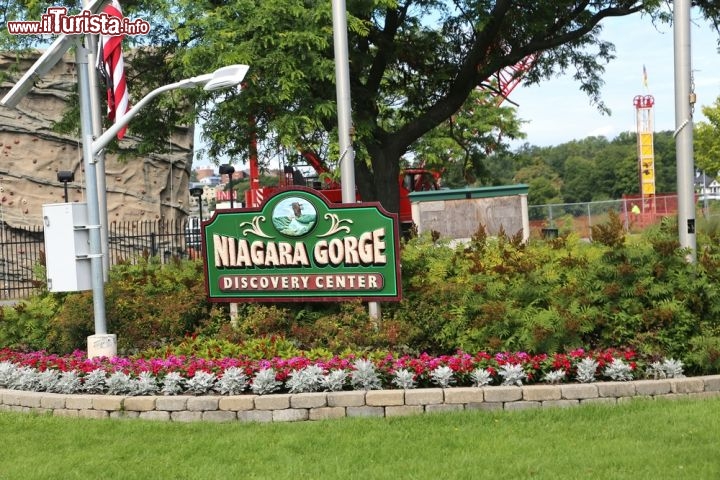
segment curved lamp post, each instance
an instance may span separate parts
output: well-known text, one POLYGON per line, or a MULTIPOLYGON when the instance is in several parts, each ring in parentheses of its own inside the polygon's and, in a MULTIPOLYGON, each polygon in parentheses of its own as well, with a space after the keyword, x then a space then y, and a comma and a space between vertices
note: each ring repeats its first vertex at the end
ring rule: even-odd
MULTIPOLYGON (((83 141, 83 159, 87 180, 86 184, 90 257, 95 327, 95 335, 88 338, 88 357, 105 355, 112 356, 116 354, 116 337, 107 333, 105 307, 104 285, 100 228, 99 195, 106 195, 106 192, 98 192, 97 187, 95 166, 97 162, 95 158, 130 121, 144 107, 154 98, 160 94, 170 90, 188 88, 204 85, 204 90, 208 91, 236 86, 242 82, 249 68, 247 65, 231 65, 217 70, 213 73, 194 77, 154 89, 133 106, 134 107, 121 117, 97 139, 93 140, 91 127, 92 115, 89 99, 89 76, 87 68, 79 68, 79 79, 81 130, 83 141)), ((87 51, 78 45, 77 60, 78 64, 87 63, 87 51)))

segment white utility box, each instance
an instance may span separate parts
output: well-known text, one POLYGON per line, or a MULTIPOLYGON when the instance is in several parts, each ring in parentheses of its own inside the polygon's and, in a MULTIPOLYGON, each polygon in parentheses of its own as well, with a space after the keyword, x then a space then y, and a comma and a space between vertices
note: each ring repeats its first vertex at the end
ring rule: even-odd
POLYGON ((44 238, 46 263, 46 273, 48 290, 52 292, 59 292, 88 290, 92 288, 88 222, 87 203, 60 203, 43 205, 44 238))

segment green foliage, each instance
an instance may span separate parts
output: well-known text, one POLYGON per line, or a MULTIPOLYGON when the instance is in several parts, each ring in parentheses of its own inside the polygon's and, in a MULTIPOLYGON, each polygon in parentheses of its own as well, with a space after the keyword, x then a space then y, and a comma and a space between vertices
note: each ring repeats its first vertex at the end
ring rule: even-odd
MULTIPOLYGON (((208 323, 214 315, 212 308, 206 301, 201 264, 197 262, 177 261, 162 265, 154 259, 140 259, 136 262, 118 265, 111 269, 110 277, 105 289, 107 330, 118 334, 118 352, 131 353, 138 350, 174 343, 208 323)), ((49 344, 53 351, 69 351, 76 348, 83 349, 86 345, 86 337, 94 332, 92 298, 89 291, 67 296, 61 311, 50 323, 49 344)))
POLYGON ((12 306, 7 306, 0 309, 0 346, 23 351, 28 350, 44 350, 48 348, 48 338, 49 324, 57 314, 61 306, 58 296, 44 293, 12 306))
MULTIPOLYGON (((121 352, 209 356, 246 355, 253 358, 309 352, 321 356, 351 352, 371 356, 379 352, 444 354, 457 351, 522 351, 551 354, 581 347, 591 349, 632 348, 645 358, 667 357, 682 360, 690 373, 716 372, 720 364, 720 231, 709 222, 699 222, 697 263, 688 264, 677 239, 677 223, 669 220, 645 231, 641 237, 624 238, 617 216, 611 213, 606 224, 595 226, 591 243, 572 235, 523 243, 518 236, 488 237, 481 228, 468 244, 452 245, 429 233, 410 239, 402 245, 403 300, 382 305, 382 319, 370 318, 367 307, 360 301, 322 304, 239 304, 237 318, 230 320, 227 311, 206 302, 201 265, 190 261, 161 265, 151 259, 114 267, 105 290, 108 330, 118 334, 121 352)), ((4 308, 0 317, 0 345, 21 349, 48 349, 62 354, 86 346, 86 337, 93 333, 91 293, 52 295, 43 293, 17 306, 4 308)))

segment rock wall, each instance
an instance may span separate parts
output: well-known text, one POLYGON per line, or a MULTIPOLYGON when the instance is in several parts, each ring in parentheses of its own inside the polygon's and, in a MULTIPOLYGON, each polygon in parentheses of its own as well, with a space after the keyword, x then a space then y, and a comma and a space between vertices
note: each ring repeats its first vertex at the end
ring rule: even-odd
MULTIPOLYGON (((73 54, 68 54, 46 75, 36 85, 14 110, 0 106, 0 220, 13 227, 38 226, 42 224, 42 204, 64 202, 64 185, 56 179, 59 170, 74 171, 76 181, 68 183, 68 200, 72 202, 85 202, 85 180, 80 137, 53 132, 53 124, 59 120, 67 107, 68 100, 78 87, 73 54)), ((171 150, 170 154, 127 157, 120 161, 116 155, 108 155, 105 161, 108 222, 118 222, 161 219, 180 220, 188 214, 189 200, 188 183, 192 165, 193 149, 193 129, 180 127, 168 142, 171 150)), ((0 82, 0 98, 4 96, 40 55, 40 51, 17 59, 15 54, 0 54, 0 71, 9 73, 10 78, 0 82)), ((128 133, 121 143, 123 149, 132 148, 136 141, 128 133)))

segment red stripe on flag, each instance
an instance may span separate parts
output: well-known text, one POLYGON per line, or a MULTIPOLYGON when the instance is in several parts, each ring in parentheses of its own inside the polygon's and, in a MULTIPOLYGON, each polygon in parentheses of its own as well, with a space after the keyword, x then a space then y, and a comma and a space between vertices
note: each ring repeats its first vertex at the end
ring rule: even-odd
MULTIPOLYGON (((102 65, 107 83, 108 117, 116 122, 130 109, 129 104, 129 96, 127 88, 126 78, 122 53, 122 41, 125 35, 111 36, 105 35, 101 37, 102 53, 102 65)), ((103 13, 123 19, 121 8, 117 0, 114 0, 104 8, 103 13)), ((123 127, 117 134, 117 139, 122 139, 126 133, 127 127, 123 127)))

